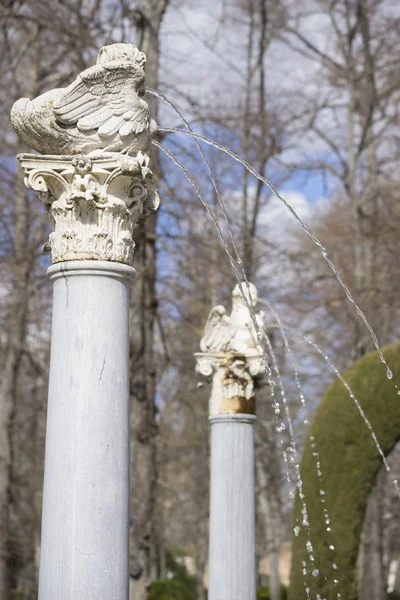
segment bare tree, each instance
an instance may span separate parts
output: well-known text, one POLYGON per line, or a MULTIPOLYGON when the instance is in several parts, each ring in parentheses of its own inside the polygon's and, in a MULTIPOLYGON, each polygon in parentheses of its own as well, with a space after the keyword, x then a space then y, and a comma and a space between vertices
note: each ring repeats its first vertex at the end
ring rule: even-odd
MULTIPOLYGON (((157 432, 155 399, 156 379, 154 352, 154 330, 157 306, 155 283, 156 279, 156 216, 149 219, 143 227, 137 230, 135 258, 134 265, 138 274, 131 293, 131 429, 133 436, 131 447, 131 515, 130 572, 133 582, 131 596, 134 600, 145 600, 151 576, 151 556, 157 475, 156 466, 156 440, 157 432)), ((132 14, 133 22, 136 28, 136 43, 147 56, 146 80, 148 87, 157 88, 159 65, 159 42, 161 23, 168 4, 168 0, 138 0, 137 5, 132 14)), ((156 176, 160 177, 160 168, 157 153, 152 151, 152 169, 156 176)), ((156 118, 157 110, 154 96, 148 99, 151 114, 156 118)))

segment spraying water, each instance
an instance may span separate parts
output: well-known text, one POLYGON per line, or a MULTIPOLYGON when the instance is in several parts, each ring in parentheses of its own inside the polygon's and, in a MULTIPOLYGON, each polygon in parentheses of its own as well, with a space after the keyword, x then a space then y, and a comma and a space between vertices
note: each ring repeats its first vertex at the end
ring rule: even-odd
MULTIPOLYGON (((210 215, 215 225, 229 259, 239 285, 240 290, 248 306, 252 320, 259 342, 263 346, 263 338, 262 333, 259 329, 254 310, 253 305, 250 285, 245 271, 242 265, 243 262, 238 252, 230 225, 229 218, 225 203, 219 190, 213 171, 209 162, 189 123, 180 110, 162 93, 148 87, 147 92, 164 101, 177 115, 193 136, 192 138, 210 174, 211 181, 219 203, 227 228, 234 255, 230 251, 228 246, 225 241, 221 230, 219 226, 218 221, 203 195, 199 196, 203 204, 210 215), (242 285, 245 281, 248 297, 244 292, 242 285)), ((184 173, 186 178, 195 188, 197 193, 201 190, 190 176, 188 172, 165 147, 157 146, 161 149, 179 166, 184 173)), ((266 348, 263 347, 265 360, 267 355, 266 348)), ((265 365, 266 370, 270 369, 266 360, 265 365)), ((158 144, 154 140, 152 144, 158 144)))
MULTIPOLYGON (((265 304, 275 319, 293 368, 295 383, 298 391, 302 409, 304 409, 306 400, 300 381, 299 374, 299 368, 292 352, 284 326, 278 314, 269 301, 260 298, 258 303, 265 304)), ((312 438, 313 457, 316 457, 316 468, 317 476, 320 488, 319 491, 321 503, 325 505, 325 494, 322 478, 323 477, 322 466, 314 438, 312 438)), ((306 547, 312 566, 312 574, 315 578, 320 574, 319 570, 312 561, 314 561, 313 550, 311 542, 307 540, 306 547)), ((300 470, 300 466, 298 463, 298 479, 301 483, 299 487, 299 497, 302 503, 302 513, 307 512, 306 503, 304 498, 303 485, 300 470)), ((331 522, 329 513, 326 506, 323 509, 327 534, 331 533, 331 522)), ((339 584, 336 562, 332 562, 333 578, 334 586, 339 584)), ((300 529, 299 521, 294 528, 294 534, 298 537, 300 529)), ((302 567, 304 577, 307 573, 307 565, 303 563, 302 567)), ((331 542, 329 548, 332 552, 336 549, 331 542)), ((336 596, 338 600, 342 597, 339 592, 336 596)), ((308 525, 305 529, 309 531, 308 525)), ((308 420, 303 422, 307 424, 308 420)), ((302 524, 304 528, 304 520, 302 524)))
MULTIPOLYGON (((289 327, 284 326, 284 329, 300 338, 313 348, 324 360, 335 374, 347 390, 349 396, 355 405, 362 419, 369 430, 374 443, 387 473, 391 473, 391 468, 380 444, 378 440, 375 432, 359 401, 352 390, 350 386, 343 377, 339 370, 331 360, 317 344, 312 340, 305 336, 301 333, 289 327)), ((400 499, 400 488, 397 480, 391 480, 396 490, 397 495, 400 499)))
POLYGON ((158 131, 183 134, 203 142, 225 153, 243 166, 254 176, 265 184, 280 201, 284 204, 316 246, 321 250, 321 254, 334 274, 337 280, 345 292, 347 297, 362 320, 367 328, 380 358, 386 369, 387 378, 392 380, 393 374, 383 355, 376 335, 364 313, 355 301, 349 289, 344 282, 342 277, 338 270, 330 258, 325 247, 315 235, 302 220, 288 202, 281 196, 272 183, 255 170, 252 166, 235 153, 222 145, 202 135, 176 128, 168 127, 161 127, 158 131))
MULTIPOLYGON (((191 177, 188 171, 169 150, 158 142, 153 141, 153 144, 167 155, 173 163, 181 169, 186 179, 194 188, 200 200, 209 214, 215 226, 236 277, 241 293, 247 304, 256 334, 263 351, 264 365, 268 379, 268 383, 273 387, 275 384, 272 379, 272 372, 268 363, 268 356, 269 354, 267 345, 265 341, 265 335, 260 329, 255 313, 253 299, 251 293, 250 284, 243 269, 241 274, 237 266, 237 262, 233 256, 227 244, 222 231, 215 214, 209 205, 197 182, 191 177), (243 282, 247 286, 247 297, 243 288, 243 282), (244 275, 244 282, 241 276, 244 275)), ((230 228, 229 229, 232 236, 230 228)))
MULTIPOLYGON (((238 282, 241 287, 243 282, 241 278, 241 274, 226 242, 222 231, 215 215, 201 191, 198 185, 190 176, 187 169, 180 163, 172 153, 163 146, 157 142, 152 142, 162 151, 182 170, 186 178, 195 189, 201 201, 210 215, 221 239, 226 252, 228 256, 238 282)), ((365 414, 359 401, 355 396, 347 383, 343 378, 340 372, 330 360, 314 342, 303 336, 306 342, 315 348, 346 387, 350 397, 355 404, 361 416, 371 433, 372 438, 385 466, 387 472, 390 472, 390 467, 383 452, 372 426, 365 414)), ((265 342, 266 335, 260 331, 251 302, 248 305, 257 334, 257 336, 263 348, 265 360, 270 354, 270 350, 271 344, 265 342)), ((373 334, 373 340, 381 360, 387 366, 387 376, 389 380, 393 377, 392 373, 384 358, 375 334, 372 329, 365 316, 356 304, 351 296, 351 301, 362 315, 369 328, 373 334)), ((272 373, 267 361, 265 362, 269 385, 270 384, 272 389, 276 383, 272 380, 272 373)), ((314 237, 305 224, 304 227, 310 237, 314 237)), ((286 331, 291 331, 297 335, 302 335, 289 328, 285 327, 286 331)), ((395 485, 400 498, 400 489, 396 480, 395 485)), ((296 214, 291 208, 282 197, 282 200, 296 216, 296 214)), ((288 348, 287 338, 283 335, 286 347, 288 348)), ((317 238, 316 239, 320 248, 324 248, 317 238)), ((332 262, 331 264, 336 274, 337 271, 332 262)), ((284 327, 280 324, 281 334, 283 331, 284 327)), ((246 298, 242 286, 241 288, 242 294, 246 298)), ((298 384, 298 378, 296 374, 296 384, 298 384)), ((189 133, 179 130, 175 130, 184 133, 189 133)), ((339 281, 342 281, 338 272, 339 281)), ((300 223, 302 223, 301 219, 297 217, 300 223)), ((344 283, 343 284, 346 291, 347 289, 344 283)), ((224 148, 217 144, 217 147, 224 148)), ((302 395, 300 400, 303 402, 302 395)), ((195 136, 201 138, 204 136, 195 136)), ((228 154, 232 152, 227 150, 228 154)), ((265 302, 271 308, 270 304, 265 302)), ((249 293, 251 300, 251 293, 249 293)), ((241 161, 240 157, 237 158, 241 161)))

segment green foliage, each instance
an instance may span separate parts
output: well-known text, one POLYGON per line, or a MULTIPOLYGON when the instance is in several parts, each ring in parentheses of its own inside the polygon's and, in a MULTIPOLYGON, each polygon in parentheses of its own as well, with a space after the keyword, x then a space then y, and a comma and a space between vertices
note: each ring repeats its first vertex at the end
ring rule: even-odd
MULTIPOLYGON (((311 598, 319 594, 328 600, 336 600, 338 591, 345 600, 356 600, 356 562, 362 525, 367 502, 375 477, 382 463, 369 431, 353 402, 341 382, 336 380, 327 390, 308 433, 301 463, 302 480, 310 527, 301 529, 298 537, 293 536, 293 548, 291 582, 289 600, 300 600, 307 597, 305 588, 309 586, 311 598), (312 544, 315 561, 311 568, 306 545, 308 539, 312 544), (318 481, 316 461, 321 461, 322 484, 318 481), (307 575, 302 574, 302 561, 307 561, 307 575), (330 524, 325 523, 324 508, 329 512, 330 524), (315 568, 320 573, 313 577, 311 572, 315 568), (332 564, 338 565, 336 571, 332 564), (320 494, 321 487, 325 494, 320 494), (317 451, 318 457, 313 455, 317 451)), ((400 420, 399 399, 393 381, 400 380, 400 344, 385 347, 383 354, 394 374, 394 380, 387 380, 386 370, 376 353, 370 353, 358 361, 343 374, 373 427, 385 455, 389 453, 400 438, 400 420)), ((294 510, 294 526, 302 525, 302 504, 297 494, 294 510)))
MULTIPOLYGON (((257 600, 270 600, 270 596, 269 587, 267 586, 262 586, 258 588, 257 593, 257 600)), ((281 585, 280 596, 280 600, 287 600, 287 591, 285 587, 281 585)))
POLYGON ((167 569, 170 575, 168 580, 154 580, 149 587, 148 600, 196 600, 197 596, 196 591, 196 580, 193 576, 189 574, 185 566, 178 561, 171 553, 167 553, 167 569))
POLYGON ((171 579, 173 580, 156 580, 151 583, 149 589, 148 600, 191 600, 195 600, 195 596, 192 595, 188 596, 188 590, 184 583, 178 580, 171 579))

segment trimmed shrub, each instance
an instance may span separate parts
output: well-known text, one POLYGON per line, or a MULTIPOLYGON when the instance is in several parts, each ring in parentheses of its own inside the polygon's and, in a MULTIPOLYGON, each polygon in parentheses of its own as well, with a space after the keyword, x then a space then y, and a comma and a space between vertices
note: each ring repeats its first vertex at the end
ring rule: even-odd
MULTIPOLYGON (((327 600, 336 600, 338 592, 344 600, 357 600, 356 567, 360 537, 367 501, 377 473, 382 465, 382 461, 367 427, 342 383, 337 380, 328 389, 317 410, 315 418, 308 432, 301 463, 304 498, 307 508, 309 528, 302 527, 302 503, 297 493, 294 509, 294 527, 300 526, 299 536, 293 535, 291 583, 289 593, 290 600, 299 600, 307 598, 306 590, 308 586, 312 599, 318 595, 327 600), (306 546, 307 541, 312 544, 312 554, 315 560, 311 564, 306 546), (322 482, 318 480, 316 463, 319 459, 321 464, 322 482), (326 523, 325 508, 331 522, 326 523), (304 567, 308 572, 303 574, 304 567)), ((400 344, 385 347, 383 353, 394 375, 393 380, 387 380, 385 368, 376 352, 366 355, 349 368, 343 375, 362 407, 374 430, 385 455, 389 453, 400 438, 400 400, 393 383, 400 380, 400 344)))

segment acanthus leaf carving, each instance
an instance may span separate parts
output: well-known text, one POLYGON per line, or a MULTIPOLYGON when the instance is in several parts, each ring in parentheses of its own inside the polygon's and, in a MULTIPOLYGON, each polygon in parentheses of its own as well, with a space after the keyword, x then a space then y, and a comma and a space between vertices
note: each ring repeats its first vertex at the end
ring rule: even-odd
POLYGON ((134 250, 133 229, 158 207, 159 201, 154 179, 148 165, 148 157, 139 151, 137 157, 130 157, 115 153, 102 154, 97 157, 77 156, 41 156, 25 154, 18 157, 26 173, 25 182, 27 187, 37 192, 53 222, 54 230, 49 239, 53 262, 90 259, 109 260, 131 264, 134 250))

